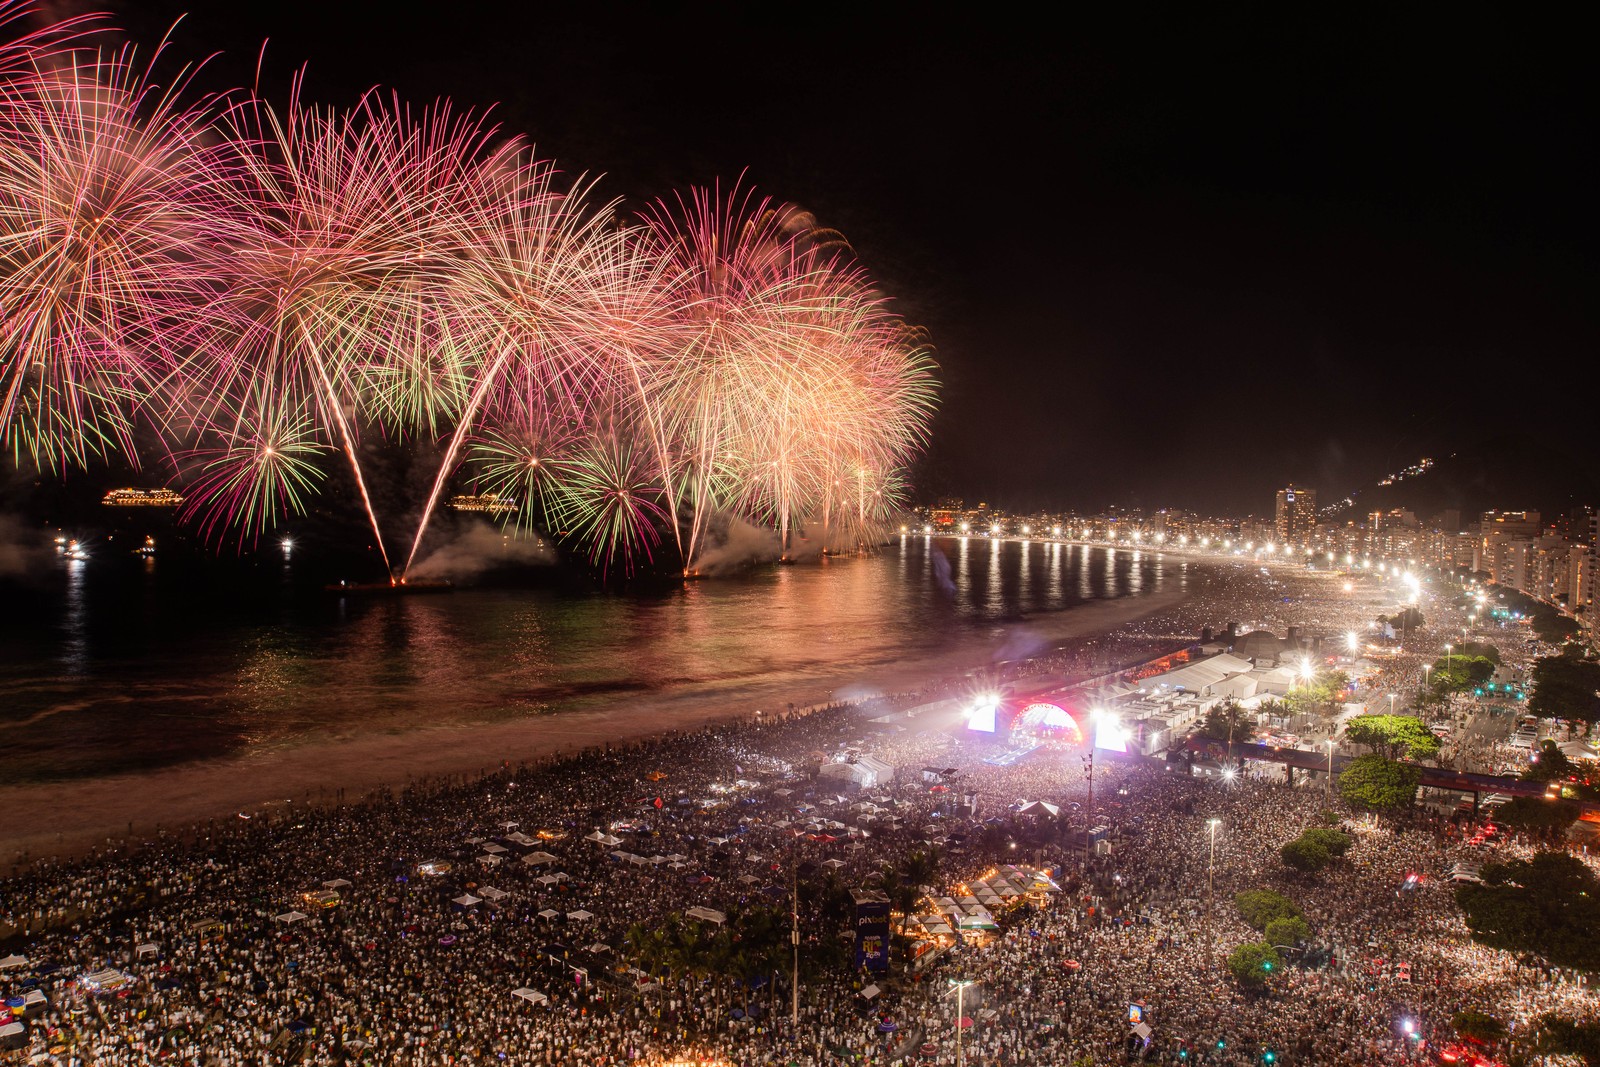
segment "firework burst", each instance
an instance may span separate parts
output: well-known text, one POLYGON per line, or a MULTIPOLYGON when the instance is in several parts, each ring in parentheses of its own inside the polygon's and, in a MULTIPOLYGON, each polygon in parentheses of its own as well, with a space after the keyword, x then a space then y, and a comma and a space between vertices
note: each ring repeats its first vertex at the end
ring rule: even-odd
MULTIPOLYGON (((190 102, 190 71, 157 88, 132 51, 89 52, 80 39, 93 25, 74 19, 0 45, 0 442, 20 460, 60 470, 114 455, 136 461, 135 440, 154 440, 184 478, 189 516, 212 538, 234 534, 246 543, 309 504, 333 462, 347 463, 384 564, 390 560, 361 459, 363 450, 427 441, 441 458, 397 581, 416 557, 445 488, 459 472, 518 502, 517 521, 562 536, 604 572, 633 573, 665 553, 689 571, 719 529, 743 520, 773 527, 785 550, 800 531, 829 548, 870 544, 904 494, 903 466, 925 442, 935 389, 926 348, 871 285, 842 237, 804 213, 743 188, 690 190, 630 223, 583 178, 562 181, 554 164, 445 103, 417 111, 371 92, 347 113, 303 106, 298 78, 283 112, 249 93, 190 102)), ((0 30, 14 28, 31 8, 0 0, 0 30)))

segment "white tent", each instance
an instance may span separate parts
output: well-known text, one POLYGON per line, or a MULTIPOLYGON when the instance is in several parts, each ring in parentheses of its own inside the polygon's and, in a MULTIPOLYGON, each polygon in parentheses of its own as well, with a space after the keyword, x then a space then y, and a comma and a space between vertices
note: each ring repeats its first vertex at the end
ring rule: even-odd
POLYGON ((157 944, 151 942, 147 942, 136 945, 136 954, 140 958, 157 955, 159 950, 157 944))
POLYGON ((538 912, 539 917, 547 919, 552 919, 560 917, 560 913, 553 909, 547 908, 538 912))
POLYGON ((343 888, 351 887, 352 883, 346 879, 340 878, 336 878, 322 882, 323 887, 332 890, 337 890, 343 888))
POLYGON ((505 839, 519 846, 530 848, 534 847, 538 844, 536 840, 520 832, 506 834, 505 839))
POLYGON ((452 902, 464 908, 472 907, 482 902, 482 898, 473 895, 469 893, 465 893, 460 896, 452 899, 452 902))
POLYGON ((859 995, 868 1000, 873 999, 881 993, 880 987, 875 984, 870 984, 861 990, 859 995))
POLYGON ((497 866, 505 862, 502 856, 490 854, 485 854, 477 857, 477 861, 481 866, 490 867, 497 866))
POLYGON ((546 886, 558 884, 560 880, 553 875, 545 874, 534 880, 539 883, 546 886))
POLYGON ((601 839, 601 843, 608 847, 613 847, 622 843, 622 839, 614 835, 607 834, 601 839))
POLYGON ((506 847, 495 842, 490 842, 482 846, 485 853, 500 854, 509 851, 506 847))
POLYGON ((512 995, 516 998, 521 999, 532 1005, 536 1005, 548 1002, 549 998, 544 994, 527 987, 523 987, 514 990, 512 995))
POLYGON ((0 971, 20 968, 26 966, 28 962, 27 957, 17 954, 12 954, 0 959, 0 971))
POLYGON ((584 909, 578 909, 567 913, 567 918, 576 921, 585 921, 594 918, 594 914, 584 909))
POLYGON ((844 862, 836 858, 831 858, 822 862, 825 867, 836 868, 844 866, 844 862))
POLYGON ((306 919, 307 915, 298 911, 290 911, 278 915, 274 918, 276 922, 287 924, 292 924, 306 919))
POLYGON ((492 886, 483 886, 478 891, 485 900, 498 901, 504 899, 510 895, 509 893, 492 886))
POLYGON ((584 840, 596 843, 603 843, 607 837, 597 829, 584 836, 584 840))
POLYGON ((526 865, 536 866, 554 863, 558 862, 558 857, 545 851, 537 851, 524 856, 521 861, 526 865))
POLYGON ((725 923, 727 918, 726 913, 699 906, 688 909, 685 913, 688 917, 699 920, 721 925, 725 923))

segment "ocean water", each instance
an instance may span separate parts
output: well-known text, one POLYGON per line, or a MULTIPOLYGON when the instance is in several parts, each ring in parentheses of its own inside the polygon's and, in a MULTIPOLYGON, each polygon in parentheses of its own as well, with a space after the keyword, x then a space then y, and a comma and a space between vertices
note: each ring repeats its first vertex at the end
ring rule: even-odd
POLYGON ((614 701, 645 702, 669 728, 675 710, 717 708, 732 712, 810 703, 1039 652, 1064 631, 1078 605, 1109 598, 1140 597, 1176 588, 1188 579, 1182 559, 1072 545, 911 536, 897 539, 876 556, 758 569, 649 596, 587 595, 546 589, 474 587, 438 595, 340 598, 295 577, 293 561, 248 578, 216 579, 151 560, 63 561, 25 585, 0 591, 0 783, 94 776, 370 731, 570 713, 614 701))

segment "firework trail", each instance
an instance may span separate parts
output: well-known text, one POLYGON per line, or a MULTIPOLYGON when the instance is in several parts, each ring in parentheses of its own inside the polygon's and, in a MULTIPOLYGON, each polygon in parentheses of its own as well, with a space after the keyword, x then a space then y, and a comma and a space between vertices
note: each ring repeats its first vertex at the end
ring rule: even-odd
POLYGON ((358 453, 362 406, 401 425, 433 426, 463 404, 461 385, 473 353, 460 347, 439 295, 460 255, 464 228, 457 206, 498 162, 483 124, 443 106, 415 115, 370 93, 349 114, 326 112, 300 105, 298 82, 285 117, 257 98, 227 112, 222 122, 239 154, 242 174, 224 248, 225 295, 209 310, 217 328, 192 365, 193 376, 210 383, 214 400, 208 421, 214 434, 230 438, 252 403, 271 396, 270 414, 314 424, 346 458, 386 568, 390 562, 358 453))

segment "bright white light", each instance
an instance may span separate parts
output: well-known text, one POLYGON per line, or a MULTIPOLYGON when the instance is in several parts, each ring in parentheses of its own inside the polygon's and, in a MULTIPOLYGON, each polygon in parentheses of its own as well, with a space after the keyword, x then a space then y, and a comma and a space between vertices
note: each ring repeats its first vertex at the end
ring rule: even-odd
POLYGON ((992 696, 981 699, 969 715, 966 727, 970 730, 992 733, 996 731, 998 703, 992 696))

